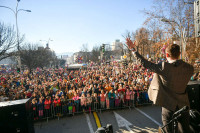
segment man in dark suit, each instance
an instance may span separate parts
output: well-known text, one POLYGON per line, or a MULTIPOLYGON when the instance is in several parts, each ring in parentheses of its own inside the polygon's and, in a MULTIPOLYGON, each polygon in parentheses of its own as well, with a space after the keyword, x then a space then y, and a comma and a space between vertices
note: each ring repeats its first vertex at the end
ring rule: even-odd
MULTIPOLYGON (((132 51, 138 62, 139 62, 146 68, 151 70, 155 73, 149 88, 148 93, 150 100, 152 100, 154 104, 158 105, 162 107, 162 119, 163 125, 165 125, 172 119, 172 115, 178 110, 185 106, 189 106, 189 102, 188 97, 186 90, 186 87, 192 75, 194 70, 193 66, 187 63, 182 60, 179 60, 180 52, 180 46, 176 44, 169 45, 166 49, 166 57, 168 62, 162 62, 158 64, 154 64, 154 63, 148 61, 137 52, 135 47, 135 43, 133 43, 128 37, 127 39, 127 44, 132 51)), ((189 124, 189 112, 187 111, 182 114, 182 116, 178 122, 178 131, 182 133, 190 133, 189 124)), ((164 128, 165 132, 169 133, 173 133, 172 124, 164 128)))

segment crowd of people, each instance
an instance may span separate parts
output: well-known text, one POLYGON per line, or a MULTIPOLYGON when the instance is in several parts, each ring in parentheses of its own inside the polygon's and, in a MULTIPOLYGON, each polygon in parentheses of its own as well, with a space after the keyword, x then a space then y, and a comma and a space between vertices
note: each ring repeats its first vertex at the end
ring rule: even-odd
POLYGON ((200 71, 198 71, 195 73, 194 74, 191 78, 192 81, 196 81, 196 80, 200 81, 200 71))
POLYGON ((147 92, 149 86, 153 76, 153 73, 141 66, 133 63, 129 63, 126 67, 120 63, 114 62, 109 63, 111 64, 104 64, 98 65, 94 63, 89 64, 86 69, 72 70, 71 71, 66 68, 52 69, 54 68, 46 69, 40 69, 38 68, 31 72, 26 70, 22 72, 12 71, 8 73, 1 73, 0 78, 1 81, 0 86, 0 101, 17 100, 27 98, 31 98, 32 102, 33 109, 38 116, 43 116, 45 112, 50 109, 52 104, 57 113, 61 109, 70 113, 70 111, 80 111, 91 110, 91 108, 95 108, 108 109, 116 107, 129 106, 133 106, 140 103, 149 102, 147 92))

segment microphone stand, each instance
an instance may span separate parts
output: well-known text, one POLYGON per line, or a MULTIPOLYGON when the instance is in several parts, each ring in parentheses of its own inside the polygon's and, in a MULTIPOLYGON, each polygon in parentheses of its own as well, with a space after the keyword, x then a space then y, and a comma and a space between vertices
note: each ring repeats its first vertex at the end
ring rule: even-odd
POLYGON ((170 122, 163 126, 161 128, 162 133, 167 133, 162 129, 165 127, 172 123, 173 123, 172 127, 173 133, 176 133, 177 132, 178 120, 181 116, 181 114, 180 114, 176 116, 173 115, 172 117, 172 121, 171 119, 170 122))

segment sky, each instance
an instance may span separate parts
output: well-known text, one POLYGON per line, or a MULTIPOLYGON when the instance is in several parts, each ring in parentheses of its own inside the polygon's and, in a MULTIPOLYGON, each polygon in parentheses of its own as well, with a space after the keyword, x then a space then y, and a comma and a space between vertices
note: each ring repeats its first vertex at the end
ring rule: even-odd
MULTIPOLYGON (((41 43, 44 47, 49 39, 54 40, 49 42, 49 46, 57 53, 72 52, 77 52, 81 49, 83 44, 87 44, 90 51, 94 46, 98 46, 104 43, 109 44, 113 43, 116 39, 120 39, 120 41, 124 42, 124 38, 122 36, 128 31, 132 32, 139 28, 141 28, 147 16, 141 11, 145 9, 150 10, 153 4, 153 0, 20 0, 19 4, 18 9, 22 9, 31 10, 31 13, 22 11, 18 12, 18 25, 20 34, 24 34, 26 39, 25 40, 26 42, 35 43, 41 43), (39 41, 44 40, 46 41, 39 41)), ((15 26, 15 18, 14 14, 11 10, 4 8, 0 7, 0 21, 7 25, 15 26)), ((15 10, 16 6, 17 0, 0 0, 0 5, 9 7, 15 10)))

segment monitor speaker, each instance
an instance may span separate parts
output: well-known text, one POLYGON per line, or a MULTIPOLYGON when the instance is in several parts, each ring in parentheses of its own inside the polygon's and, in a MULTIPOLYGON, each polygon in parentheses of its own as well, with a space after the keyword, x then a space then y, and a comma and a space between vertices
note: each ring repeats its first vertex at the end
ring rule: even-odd
POLYGON ((191 109, 195 109, 200 112, 200 81, 190 81, 187 86, 187 89, 186 89, 188 93, 189 103, 190 101, 190 107, 191 109))
POLYGON ((34 133, 34 129, 31 104, 31 100, 29 99, 24 99, 22 100, 8 101, 4 102, 0 102, 0 125, 1 133, 34 133))

